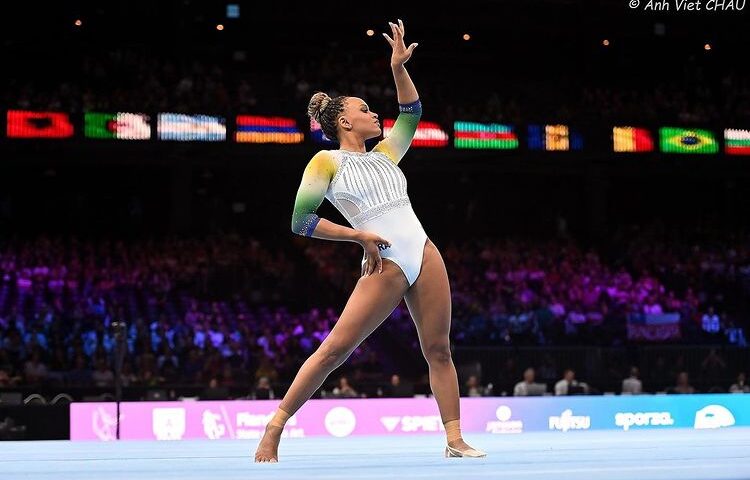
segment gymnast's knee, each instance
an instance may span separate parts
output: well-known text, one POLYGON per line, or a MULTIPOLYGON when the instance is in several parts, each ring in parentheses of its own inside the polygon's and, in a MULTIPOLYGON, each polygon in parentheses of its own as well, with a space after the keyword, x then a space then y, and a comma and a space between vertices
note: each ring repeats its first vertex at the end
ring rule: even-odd
POLYGON ((440 340, 442 341, 433 342, 427 345, 424 350, 424 354, 425 358, 430 365, 442 366, 450 364, 452 360, 451 355, 450 344, 448 340, 440 340))
POLYGON ((333 371, 346 361, 352 351, 351 347, 332 341, 324 341, 320 346, 316 352, 319 365, 324 369, 328 371, 333 371))

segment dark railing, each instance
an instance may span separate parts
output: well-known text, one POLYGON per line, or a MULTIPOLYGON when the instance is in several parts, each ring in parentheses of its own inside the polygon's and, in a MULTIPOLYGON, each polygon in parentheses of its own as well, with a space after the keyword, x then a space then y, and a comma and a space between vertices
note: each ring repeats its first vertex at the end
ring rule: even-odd
POLYGON ((741 371, 747 372, 750 361, 750 348, 703 345, 696 346, 678 345, 655 345, 651 346, 605 347, 570 346, 566 347, 457 347, 453 353, 454 361, 463 377, 473 374, 479 374, 483 383, 494 382, 494 395, 512 395, 512 386, 520 380, 524 369, 534 367, 537 371, 537 380, 548 384, 548 392, 552 389, 555 382, 561 378, 563 369, 572 367, 576 372, 576 378, 586 382, 602 392, 620 392, 622 380, 628 375, 631 365, 639 368, 645 392, 655 392, 662 391, 675 384, 677 372, 686 371, 690 374, 690 383, 700 392, 706 393, 713 390, 726 392, 741 371), (703 368, 703 362, 713 348, 727 366, 720 369, 703 368), (540 367, 546 362, 556 374, 551 378, 540 378, 540 367))
MULTIPOLYGON (((739 372, 746 371, 750 365, 750 348, 705 345, 697 346, 676 346, 657 345, 630 347, 598 347, 576 346, 554 347, 456 347, 452 353, 462 386, 470 375, 477 375, 483 385, 493 383, 492 395, 512 395, 512 387, 519 381, 525 368, 534 367, 537 371, 537 381, 547 383, 550 393, 555 382, 561 378, 563 369, 572 367, 576 372, 576 378, 586 382, 600 392, 620 392, 621 382, 627 375, 631 366, 639 367, 645 392, 660 392, 675 384, 675 373, 686 370, 690 376, 690 383, 700 392, 727 391, 739 372), (726 366, 721 369, 704 368, 702 364, 711 351, 715 350, 726 366), (545 362, 548 366, 549 378, 542 377, 545 362)), ((248 381, 237 383, 218 392, 209 392, 205 385, 177 383, 148 386, 138 385, 123 388, 123 401, 162 400, 178 400, 183 397, 242 399, 252 398, 255 383, 248 381)), ((0 390, 0 407, 13 394, 19 394, 14 398, 27 399, 38 393, 44 400, 33 401, 28 404, 53 403, 53 399, 60 394, 67 394, 75 401, 114 401, 114 387, 83 387, 55 385, 25 385, 0 390)), ((378 381, 355 381, 348 376, 355 389, 368 397, 376 397, 387 391, 389 378, 378 381)), ((427 394, 430 390, 425 377, 413 378, 414 394, 427 394)), ((341 373, 333 372, 317 397, 330 395, 334 383, 341 373)), ((272 384, 275 398, 281 398, 289 387, 290 379, 272 384)), ((68 398, 57 398, 56 404, 64 404, 68 398)))

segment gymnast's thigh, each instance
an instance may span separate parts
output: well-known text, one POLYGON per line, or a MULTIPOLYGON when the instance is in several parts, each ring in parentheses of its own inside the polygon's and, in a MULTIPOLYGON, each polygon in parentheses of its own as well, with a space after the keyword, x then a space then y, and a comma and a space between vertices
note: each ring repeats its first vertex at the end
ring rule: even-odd
POLYGON ((405 301, 415 324, 422 344, 435 342, 448 336, 450 331, 451 315, 451 300, 450 287, 446 267, 437 247, 429 240, 425 246, 424 257, 420 274, 416 281, 408 290, 405 295, 405 301))
POLYGON ((408 287, 408 283, 401 270, 395 263, 383 260, 383 273, 375 272, 368 276, 360 277, 338 320, 328 336, 323 343, 332 343, 338 348, 352 351, 384 321, 401 301, 408 287))

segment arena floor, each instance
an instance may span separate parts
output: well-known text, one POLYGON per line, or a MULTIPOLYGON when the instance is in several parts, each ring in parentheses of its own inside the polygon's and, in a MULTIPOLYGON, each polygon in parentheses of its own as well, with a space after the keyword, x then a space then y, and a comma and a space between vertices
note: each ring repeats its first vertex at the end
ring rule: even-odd
POLYGON ((272 478, 276 480, 297 478, 312 479, 450 478, 591 479, 750 479, 750 428, 734 428, 722 430, 599 431, 560 433, 526 433, 518 436, 466 435, 467 441, 489 452, 486 459, 443 458, 443 438, 437 435, 373 437, 285 439, 280 447, 281 462, 277 464, 254 464, 251 458, 257 441, 202 441, 156 442, 127 441, 108 443, 55 441, 35 442, 5 442, 0 445, 0 476, 3 480, 30 479, 80 480, 149 479, 233 479, 272 478))

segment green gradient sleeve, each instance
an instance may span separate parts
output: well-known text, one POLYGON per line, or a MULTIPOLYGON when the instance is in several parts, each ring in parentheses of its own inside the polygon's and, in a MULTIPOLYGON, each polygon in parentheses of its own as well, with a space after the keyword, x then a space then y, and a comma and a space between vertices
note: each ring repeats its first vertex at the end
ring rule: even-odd
POLYGON ((389 135, 376 145, 372 150, 384 153, 397 165, 405 154, 410 146, 418 125, 422 111, 420 99, 412 103, 399 106, 400 112, 389 135))
POLYGON ((320 219, 315 212, 324 199, 330 182, 335 174, 336 167, 330 152, 326 151, 320 151, 312 158, 306 167, 296 196, 291 223, 291 228, 294 233, 306 236, 312 235, 320 219))

